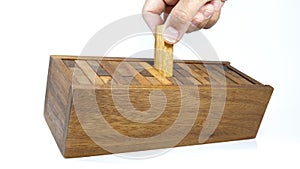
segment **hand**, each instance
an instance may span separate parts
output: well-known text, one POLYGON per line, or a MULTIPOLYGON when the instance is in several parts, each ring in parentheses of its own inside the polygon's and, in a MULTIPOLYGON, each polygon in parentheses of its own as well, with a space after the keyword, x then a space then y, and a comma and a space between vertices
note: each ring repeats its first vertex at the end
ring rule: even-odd
POLYGON ((213 26, 218 20, 220 16, 220 12, 225 0, 146 0, 143 9, 143 16, 145 21, 154 34, 157 25, 163 24, 163 19, 159 16, 164 12, 165 25, 165 29, 163 32, 163 37, 166 43, 174 44, 178 42, 186 32, 191 32, 199 30, 203 28, 207 29, 213 26))

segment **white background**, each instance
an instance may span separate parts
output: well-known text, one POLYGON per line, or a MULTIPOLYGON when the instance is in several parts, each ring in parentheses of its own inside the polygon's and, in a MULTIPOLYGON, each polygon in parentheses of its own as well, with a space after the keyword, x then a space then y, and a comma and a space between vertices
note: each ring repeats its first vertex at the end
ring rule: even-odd
POLYGON ((73 168, 152 168, 166 167, 175 168, 251 168, 264 167, 299 168, 300 136, 300 111, 299 107, 300 95, 299 89, 300 83, 298 66, 299 56, 300 4, 299 0, 265 0, 237 1, 229 0, 224 7, 222 16, 218 24, 210 30, 203 31, 216 50, 221 60, 228 60, 237 68, 255 78, 263 83, 272 85, 275 89, 258 134, 255 140, 224 143, 177 148, 164 155, 155 158, 140 160, 133 160, 121 158, 113 155, 71 159, 64 159, 61 155, 43 117, 43 110, 49 55, 54 54, 69 54, 78 55, 87 41, 100 29, 110 23, 125 16, 140 13, 144 2, 143 0, 108 1, 91 0, 87 1, 69 0, 49 0, 45 1, 31 0, 22 1, 11 0, 9 1, 0 1, 0 67, 1 83, 0 91, 1 107, 0 130, 1 137, 0 144, 0 168, 38 168, 56 168, 60 167, 73 168))

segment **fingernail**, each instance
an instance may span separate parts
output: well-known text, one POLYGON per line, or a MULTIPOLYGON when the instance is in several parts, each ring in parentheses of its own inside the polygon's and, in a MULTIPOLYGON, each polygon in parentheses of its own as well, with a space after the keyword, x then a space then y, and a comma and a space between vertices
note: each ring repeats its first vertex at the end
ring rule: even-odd
POLYGON ((215 9, 217 11, 219 11, 221 9, 221 5, 220 1, 216 0, 216 2, 215 0, 213 4, 215 9))
POLYGON ((165 30, 163 34, 163 37, 166 42, 171 43, 172 43, 172 44, 176 42, 179 36, 179 32, 174 28, 171 26, 170 26, 166 29, 165 30))
POLYGON ((210 18, 212 16, 213 12, 213 10, 209 9, 208 9, 204 11, 203 14, 206 19, 210 18))

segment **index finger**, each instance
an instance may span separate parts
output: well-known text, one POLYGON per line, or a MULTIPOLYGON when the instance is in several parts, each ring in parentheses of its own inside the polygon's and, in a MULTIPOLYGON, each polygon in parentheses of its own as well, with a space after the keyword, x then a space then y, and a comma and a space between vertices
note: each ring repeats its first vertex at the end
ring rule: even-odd
POLYGON ((164 38, 166 42, 173 44, 179 41, 182 37, 189 27, 193 18, 197 13, 201 7, 211 0, 180 0, 175 7, 174 7, 166 21, 165 25, 164 38))
POLYGON ((143 17, 145 21, 150 28, 153 33, 155 33, 156 27, 158 25, 164 24, 163 23, 163 21, 161 17, 160 16, 164 10, 166 5, 165 6, 165 2, 162 0, 146 0, 145 5, 144 3, 143 12, 142 10, 143 17))

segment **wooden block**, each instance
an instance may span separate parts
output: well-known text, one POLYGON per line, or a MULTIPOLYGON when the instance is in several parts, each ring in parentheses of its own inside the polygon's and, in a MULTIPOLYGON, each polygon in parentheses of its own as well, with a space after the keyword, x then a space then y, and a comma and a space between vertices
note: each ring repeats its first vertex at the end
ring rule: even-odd
POLYGON ((173 45, 171 44, 165 43, 165 42, 162 36, 164 25, 159 25, 161 26, 157 26, 155 38, 155 52, 154 67, 159 70, 160 74, 161 72, 164 77, 169 77, 173 76, 173 45))
POLYGON ((59 148, 64 157, 78 157, 116 153, 201 144, 246 139, 255 138, 273 90, 272 86, 264 85, 231 66, 229 62, 185 61, 174 61, 174 75, 170 77, 165 77, 151 65, 153 59, 126 58, 59 56, 51 56, 50 60, 45 103, 44 116, 59 148))

